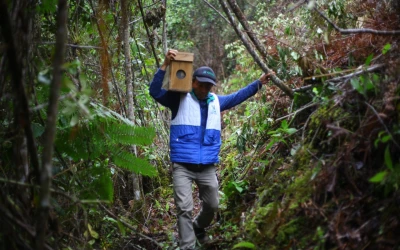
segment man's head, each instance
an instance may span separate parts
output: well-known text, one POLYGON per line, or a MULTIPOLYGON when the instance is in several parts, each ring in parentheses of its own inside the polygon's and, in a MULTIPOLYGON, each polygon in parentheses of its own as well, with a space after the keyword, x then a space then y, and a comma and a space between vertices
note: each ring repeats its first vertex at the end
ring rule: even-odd
POLYGON ((198 99, 202 100, 206 98, 212 87, 216 85, 216 77, 214 72, 211 68, 206 66, 202 66, 196 70, 195 71, 193 75, 193 85, 192 83, 194 93, 198 99))

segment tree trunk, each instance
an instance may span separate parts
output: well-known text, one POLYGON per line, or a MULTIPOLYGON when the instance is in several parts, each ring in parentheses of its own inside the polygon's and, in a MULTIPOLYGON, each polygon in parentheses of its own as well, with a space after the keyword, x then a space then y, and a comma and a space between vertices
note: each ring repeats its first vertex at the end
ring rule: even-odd
MULTIPOLYGON (((121 0, 121 12, 122 16, 123 36, 125 63, 124 68, 125 66, 125 80, 127 95, 128 105, 127 116, 128 114, 128 119, 135 123, 134 110, 134 101, 133 90, 134 92, 133 83, 131 57, 130 51, 129 34, 130 34, 129 27, 129 12, 130 14, 128 0, 121 0)), ((132 177, 134 194, 134 200, 141 200, 141 190, 140 186, 139 175, 135 173, 132 173, 132 177)), ((136 155, 136 146, 132 146, 131 152, 136 155)))
POLYGON ((65 47, 67 36, 67 29, 68 7, 67 0, 59 0, 58 5, 56 38, 55 51, 53 61, 53 77, 50 88, 49 104, 47 112, 47 116, 46 125, 44 133, 42 164, 40 175, 40 183, 41 189, 40 189, 38 213, 36 228, 36 249, 43 249, 45 244, 45 239, 50 202, 50 193, 52 174, 52 162, 55 136, 56 132, 56 126, 58 107, 58 102, 62 80, 62 66, 64 62, 65 51, 65 47))
MULTIPOLYGON (((235 31, 242 41, 248 51, 255 61, 259 66, 265 73, 269 73, 273 71, 272 70, 268 68, 268 66, 263 62, 254 49, 252 45, 247 39, 247 38, 243 32, 239 30, 238 26, 236 25, 234 17, 232 16, 228 7, 225 1, 223 0, 219 0, 219 1, 231 24, 235 31)), ((276 75, 272 75, 271 78, 272 82, 279 88, 287 95, 291 98, 293 98, 293 92, 289 87, 285 85, 283 81, 279 79, 276 75)))
MULTIPOLYGON (((13 94, 14 130, 15 138, 13 141, 14 162, 16 167, 15 173, 18 179, 25 181, 27 176, 28 158, 28 153, 37 181, 39 178, 39 163, 37 151, 31 127, 31 120, 29 112, 28 98, 25 90, 24 79, 26 79, 26 72, 24 65, 29 63, 33 13, 29 10, 35 9, 33 1, 17 1, 13 2, 12 14, 9 16, 7 1, 0 0, 0 25, 6 47, 6 53, 9 71, 11 75, 11 82, 13 94)), ((6 89, 6 83, 4 83, 2 90, 6 89)), ((2 66, 6 62, 3 57, 2 66)), ((6 77, 2 78, 6 81, 6 77)))

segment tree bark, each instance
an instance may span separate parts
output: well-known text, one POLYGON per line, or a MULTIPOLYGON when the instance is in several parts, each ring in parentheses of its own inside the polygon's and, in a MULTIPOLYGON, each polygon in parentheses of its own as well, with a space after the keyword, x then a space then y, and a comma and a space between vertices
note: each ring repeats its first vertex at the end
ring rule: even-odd
MULTIPOLYGON (((248 41, 246 36, 239 29, 235 22, 234 18, 231 14, 229 9, 225 1, 223 0, 219 0, 220 3, 231 24, 235 31, 242 41, 245 46, 247 50, 262 70, 266 73, 271 73, 272 71, 261 59, 253 48, 250 42, 248 41)), ((289 87, 285 85, 283 81, 279 79, 276 75, 272 74, 271 79, 274 84, 279 88, 287 95, 291 98, 293 98, 293 92, 289 87)))
POLYGON ((23 58, 27 58, 30 51, 28 46, 32 22, 28 9, 32 8, 32 3, 24 1, 15 2, 13 14, 13 19, 10 18, 8 11, 8 6, 5 0, 0 0, 0 26, 6 46, 6 51, 11 77, 12 86, 14 98, 14 125, 16 129, 17 138, 13 143, 15 164, 17 169, 24 171, 16 174, 25 180, 25 174, 27 163, 27 153, 24 145, 26 140, 30 159, 37 180, 39 180, 39 163, 37 150, 31 126, 31 120, 29 112, 28 98, 25 89, 23 80, 24 76, 23 58), (22 134, 18 131, 24 129, 24 134, 22 134), (13 20, 16 27, 12 27, 12 20, 13 20), (13 32, 13 28, 18 31, 13 32), (21 30, 26 31, 21 33, 21 30))
MULTIPOLYGON (((129 29, 129 19, 130 15, 129 6, 128 0, 121 0, 121 8, 122 20, 123 32, 122 30, 123 35, 124 49, 125 63, 124 68, 125 66, 125 81, 127 94, 128 106, 128 112, 127 110, 128 119, 135 123, 134 110, 134 99, 133 92, 134 90, 133 85, 132 68, 130 48, 129 37, 130 32, 129 29)), ((134 194, 134 200, 141 200, 141 190, 140 186, 139 175, 135 173, 132 173, 132 182, 134 194)), ((134 144, 131 149, 131 152, 136 155, 136 147, 134 144)))
POLYGON ((256 36, 255 34, 248 23, 246 18, 241 10, 237 4, 236 0, 228 0, 228 3, 237 18, 241 24, 244 28, 246 33, 255 46, 256 48, 266 62, 268 56, 267 52, 265 48, 256 36))
POLYGON ((52 161, 54 146, 54 142, 56 131, 56 126, 58 107, 58 102, 62 80, 63 71, 62 66, 64 62, 65 50, 65 46, 67 35, 67 27, 68 7, 67 0, 59 0, 58 4, 56 39, 55 51, 53 61, 53 77, 50 88, 49 106, 47 112, 46 129, 45 127, 44 135, 42 161, 42 166, 40 174, 40 183, 41 189, 40 189, 38 213, 36 225, 36 249, 43 249, 45 242, 45 236, 50 205, 50 193, 52 174, 52 161))

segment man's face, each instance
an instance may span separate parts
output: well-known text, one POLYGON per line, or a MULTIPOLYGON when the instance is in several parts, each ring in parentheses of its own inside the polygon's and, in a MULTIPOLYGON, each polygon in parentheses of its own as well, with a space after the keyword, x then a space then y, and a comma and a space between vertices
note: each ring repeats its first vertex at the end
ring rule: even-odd
POLYGON ((200 82, 196 80, 194 80, 192 85, 194 93, 195 93, 196 97, 200 100, 204 100, 207 96, 211 89, 213 85, 213 84, 206 82, 200 82))

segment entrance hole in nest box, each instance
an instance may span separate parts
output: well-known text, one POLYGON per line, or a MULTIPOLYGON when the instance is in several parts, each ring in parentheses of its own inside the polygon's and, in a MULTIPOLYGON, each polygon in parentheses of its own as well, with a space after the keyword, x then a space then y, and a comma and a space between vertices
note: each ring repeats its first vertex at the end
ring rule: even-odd
POLYGON ((179 79, 184 79, 186 76, 186 72, 183 70, 178 70, 176 73, 176 77, 179 79))

